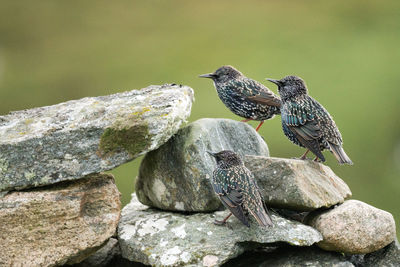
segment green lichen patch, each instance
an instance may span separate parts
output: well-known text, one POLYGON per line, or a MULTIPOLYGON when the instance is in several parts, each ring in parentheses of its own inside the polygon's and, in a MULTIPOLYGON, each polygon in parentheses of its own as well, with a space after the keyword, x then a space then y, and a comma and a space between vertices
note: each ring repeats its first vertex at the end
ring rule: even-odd
POLYGON ((117 123, 112 127, 106 129, 102 134, 99 146, 99 153, 101 157, 106 157, 111 156, 116 153, 124 151, 128 152, 131 156, 135 155, 146 149, 151 142, 152 135, 149 132, 149 128, 147 122, 139 119, 134 115, 133 118, 127 120, 123 122, 117 123))
POLYGON ((25 179, 29 180, 29 181, 33 180, 36 176, 36 174, 32 172, 24 172, 25 179))
POLYGON ((147 112, 151 110, 150 107, 144 107, 142 110, 138 111, 132 113, 132 115, 136 116, 140 116, 147 112))
POLYGON ((7 172, 8 166, 9 168, 9 164, 7 160, 3 158, 0 158, 0 175, 7 172))
POLYGON ((136 196, 132 194, 132 201, 124 207, 118 228, 118 236, 123 257, 132 261, 137 261, 154 266, 163 266, 167 265, 180 266, 185 266, 189 265, 202 266, 205 258, 212 258, 216 265, 220 265, 230 259, 236 257, 245 251, 252 251, 256 248, 263 247, 278 247, 287 243, 299 246, 309 246, 322 240, 322 236, 317 230, 297 222, 288 220, 275 213, 271 214, 274 226, 269 228, 259 226, 255 220, 251 220, 251 228, 246 227, 238 220, 234 218, 229 220, 229 227, 223 227, 213 224, 214 220, 226 216, 227 211, 219 211, 212 213, 204 213, 186 214, 163 211, 151 208, 147 209, 137 200, 136 196))
POLYGON ((28 125, 34 122, 34 119, 30 118, 27 119, 23 121, 25 122, 22 122, 26 125, 28 125))

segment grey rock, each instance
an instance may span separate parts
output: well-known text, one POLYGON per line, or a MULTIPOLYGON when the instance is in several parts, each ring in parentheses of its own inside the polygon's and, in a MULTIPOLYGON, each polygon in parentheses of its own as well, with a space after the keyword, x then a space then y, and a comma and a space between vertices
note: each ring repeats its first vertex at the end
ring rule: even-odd
POLYGON ((109 174, 93 174, 88 177, 75 181, 69 181, 49 186, 22 191, 16 191, 8 194, 0 200, 0 266, 49 266, 78 263, 100 248, 115 232, 120 216, 120 194, 114 182, 113 176, 109 174))
POLYGON ((246 166, 254 175, 261 190, 267 205, 273 207, 282 208, 300 211, 308 211, 317 209, 323 207, 329 207, 341 203, 352 195, 350 190, 346 183, 335 174, 328 166, 308 160, 273 158, 258 156, 245 156, 244 161, 246 166))
POLYGON ((138 198, 143 204, 165 210, 178 211, 214 211, 223 206, 213 191, 210 182, 211 175, 216 166, 215 160, 205 150, 210 150, 215 152, 228 149, 236 152, 242 157, 247 154, 268 156, 270 151, 260 135, 248 124, 226 119, 200 119, 179 130, 169 141, 158 149, 147 154, 141 164, 138 178, 136 182, 136 190, 138 198))
POLYGON ((296 246, 309 246, 322 239, 321 235, 314 229, 294 221, 290 221, 272 213, 274 226, 270 228, 260 228, 255 221, 250 222, 252 227, 248 228, 235 218, 230 219, 228 226, 218 226, 213 224, 214 220, 223 218, 227 211, 219 211, 212 213, 199 213, 188 215, 151 209, 139 203, 133 193, 131 202, 123 208, 120 222, 118 228, 118 235, 122 256, 129 260, 157 266, 179 266, 183 265, 204 266, 211 266, 220 265, 246 251, 262 246, 274 246, 278 244, 285 243, 296 246))
POLYGON ((83 261, 80 263, 73 266, 76 267, 103 267, 108 265, 114 257, 118 257, 120 254, 120 250, 118 242, 119 241, 115 238, 110 238, 105 244, 105 245, 98 250, 83 261))
POLYGON ((344 255, 338 253, 325 251, 314 246, 310 247, 284 247, 275 249, 271 252, 267 251, 249 252, 245 253, 237 258, 231 260, 223 266, 248 267, 266 267, 270 266, 277 267, 317 266, 324 267, 351 267, 355 265, 347 259, 344 255))
POLYGON ((377 266, 384 267, 396 267, 400 266, 400 245, 398 241, 396 240, 384 248, 381 249, 375 252, 368 254, 364 256, 364 266, 367 267, 373 267, 377 266))
POLYGON ((83 177, 85 175, 111 169, 159 147, 164 143, 175 133, 190 114, 193 97, 193 90, 186 86, 166 85, 162 86, 150 86, 141 90, 136 90, 99 97, 89 97, 49 106, 14 112, 0 117, 0 191, 16 189, 49 184, 83 177))
POLYGON ((376 208, 357 200, 347 200, 342 204, 332 209, 309 214, 307 219, 308 224, 320 231, 324 239, 316 245, 323 249, 351 254, 363 254, 373 252, 386 246, 395 240, 396 236, 396 231, 395 222, 392 215, 385 211, 376 208))

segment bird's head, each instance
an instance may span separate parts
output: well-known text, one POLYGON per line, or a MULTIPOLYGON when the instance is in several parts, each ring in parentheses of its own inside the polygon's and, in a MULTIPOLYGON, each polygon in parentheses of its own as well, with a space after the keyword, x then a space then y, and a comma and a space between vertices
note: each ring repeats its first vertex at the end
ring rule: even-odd
POLYGON ((271 79, 267 78, 267 80, 271 82, 276 84, 278 87, 278 91, 283 100, 299 95, 303 94, 307 94, 307 88, 304 81, 299 77, 295 76, 287 76, 279 80, 271 79))
POLYGON ((208 151, 206 152, 215 158, 217 162, 218 165, 229 166, 240 165, 242 164, 242 160, 240 158, 235 152, 229 150, 225 150, 215 153, 208 151))
POLYGON ((243 75, 242 73, 237 70, 233 67, 228 65, 218 68, 215 72, 207 74, 199 75, 199 77, 204 78, 209 78, 213 80, 214 82, 219 83, 224 83, 237 78, 243 75))

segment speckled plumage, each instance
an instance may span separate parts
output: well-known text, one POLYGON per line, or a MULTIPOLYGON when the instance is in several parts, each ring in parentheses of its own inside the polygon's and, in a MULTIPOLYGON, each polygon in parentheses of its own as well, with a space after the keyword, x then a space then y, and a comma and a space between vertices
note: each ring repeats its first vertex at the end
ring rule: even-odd
POLYGON ((280 108, 281 102, 278 96, 262 84, 245 76, 240 72, 231 66, 222 66, 213 73, 202 75, 199 77, 210 78, 213 80, 219 97, 226 106, 235 114, 241 117, 252 120, 263 121, 271 118, 275 115, 280 113, 280 108))
POLYGON ((288 76, 280 80, 267 79, 278 85, 278 90, 282 100, 281 115, 283 132, 293 143, 308 149, 316 155, 321 161, 325 161, 322 151, 326 149, 330 150, 341 164, 343 163, 352 164, 352 162, 343 150, 342 146, 343 142, 342 137, 334 121, 326 109, 308 94, 307 88, 304 82, 301 78, 294 76, 288 76))
POLYGON ((253 216, 261 226, 272 226, 272 221, 265 206, 254 177, 250 171, 245 167, 242 161, 237 154, 231 151, 225 150, 217 153, 207 152, 217 160, 217 167, 214 171, 211 183, 215 192, 219 197, 224 206, 244 224, 249 227, 247 212, 253 215, 253 216))

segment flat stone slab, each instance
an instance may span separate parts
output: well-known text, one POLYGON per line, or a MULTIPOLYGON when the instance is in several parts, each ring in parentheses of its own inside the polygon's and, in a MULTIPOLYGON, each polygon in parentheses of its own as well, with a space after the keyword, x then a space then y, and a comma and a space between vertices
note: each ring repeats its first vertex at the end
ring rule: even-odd
POLYGON ((262 192, 265 201, 268 206, 300 211, 309 211, 325 207, 329 207, 343 202, 352 196, 352 194, 347 184, 332 171, 328 166, 308 160, 287 159, 256 156, 246 156, 244 159, 245 166, 253 173, 262 192))
POLYGON ((62 181, 80 178, 88 174, 112 169, 137 157, 157 148, 168 140, 188 118, 193 100, 193 90, 187 86, 169 85, 152 86, 139 90, 134 90, 106 96, 90 97, 66 102, 55 105, 14 112, 0 117, 0 191, 10 190, 50 184, 62 181))
POLYGON ((306 218, 307 223, 320 231, 324 239, 316 245, 323 249, 351 254, 361 254, 370 253, 385 247, 396 239, 396 230, 394 218, 390 213, 376 208, 358 200, 347 200, 342 204, 330 210, 313 213, 306 218))
POLYGON ((185 265, 200 266, 214 266, 219 265, 237 256, 245 251, 264 246, 274 246, 285 243, 295 246, 309 246, 323 239, 320 233, 311 227, 271 214, 274 226, 270 228, 262 228, 253 220, 249 229, 235 218, 230 219, 228 226, 218 226, 213 224, 215 219, 221 219, 228 213, 224 211, 219 211, 212 213, 200 213, 188 215, 151 209, 141 204, 133 193, 131 202, 123 209, 118 229, 118 235, 122 256, 128 260, 156 266, 181 266, 185 265))
POLYGON ((75 263, 80 262, 103 245, 115 232, 120 216, 120 194, 115 184, 112 175, 106 174, 94 174, 86 178, 75 181, 64 182, 56 185, 32 189, 28 191, 16 191, 8 194, 0 199, 0 266, 50 266, 75 263))
POLYGON ((142 161, 138 177, 136 181, 136 191, 138 198, 143 204, 165 210, 198 212, 207 211, 214 211, 222 207, 221 202, 212 189, 210 179, 216 166, 215 160, 205 150, 216 152, 228 149, 236 152, 242 157, 247 154, 269 156, 268 146, 259 134, 248 124, 227 119, 200 119, 179 130, 176 135, 158 149, 147 154, 142 161))

